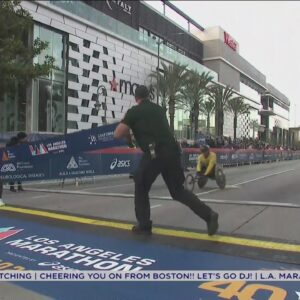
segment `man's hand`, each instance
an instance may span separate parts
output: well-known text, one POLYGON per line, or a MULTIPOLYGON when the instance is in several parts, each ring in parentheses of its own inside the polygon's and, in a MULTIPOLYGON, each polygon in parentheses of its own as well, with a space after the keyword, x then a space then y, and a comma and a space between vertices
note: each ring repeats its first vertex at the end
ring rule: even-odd
POLYGON ((119 139, 124 138, 125 136, 125 138, 129 135, 130 137, 130 131, 129 127, 125 124, 124 123, 120 123, 115 130, 114 134, 114 138, 119 139))

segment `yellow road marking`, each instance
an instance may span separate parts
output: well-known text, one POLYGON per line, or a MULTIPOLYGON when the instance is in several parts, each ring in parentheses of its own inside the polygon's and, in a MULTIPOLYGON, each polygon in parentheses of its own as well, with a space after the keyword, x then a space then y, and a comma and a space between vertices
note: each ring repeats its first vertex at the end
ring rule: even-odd
MULTIPOLYGON (((266 241, 262 240, 258 240, 243 238, 221 235, 216 235, 211 237, 206 234, 202 233, 186 231, 182 230, 166 229, 157 227, 153 227, 153 233, 155 234, 172 237, 216 242, 228 244, 268 249, 283 251, 300 252, 300 245, 277 242, 266 241)), ((85 217, 72 216, 59 213, 49 212, 45 211, 20 208, 8 206, 2 206, 0 210, 4 211, 8 211, 44 217, 60 220, 105 227, 121 229, 126 230, 131 230, 132 224, 128 223, 123 223, 112 221, 99 220, 85 217)))

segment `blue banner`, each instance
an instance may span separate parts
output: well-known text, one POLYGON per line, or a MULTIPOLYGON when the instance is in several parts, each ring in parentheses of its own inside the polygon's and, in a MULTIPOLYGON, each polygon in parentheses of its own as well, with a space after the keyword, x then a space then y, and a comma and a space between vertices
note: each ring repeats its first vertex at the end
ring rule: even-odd
POLYGON ((101 174, 101 159, 99 155, 83 154, 78 155, 71 155, 53 156, 50 160, 49 164, 51 167, 50 178, 54 179, 69 178, 82 177, 93 176, 101 174))
POLYGON ((51 154, 71 154, 82 153, 86 151, 90 151, 95 150, 120 146, 124 146, 126 144, 124 140, 118 140, 114 139, 114 131, 118 124, 117 123, 80 131, 62 136, 46 139, 42 141, 29 143, 7 148, 0 149, 0 157, 2 162, 9 161, 28 161, 32 159, 38 159, 49 156, 51 154))
MULTIPOLYGON (((41 155, 26 161, 18 161, 16 158, 8 161, 0 161, 1 178, 6 182, 13 181, 27 181, 84 177, 103 175, 126 174, 134 172, 137 168, 143 152, 122 147, 124 148, 118 148, 95 151, 91 153, 75 153, 64 153, 57 155, 41 155)), ((276 151, 268 150, 264 151, 252 150, 223 150, 216 149, 217 159, 218 163, 224 165, 235 165, 249 163, 261 163, 267 161, 271 161, 293 159, 300 159, 300 151, 276 151)), ((199 154, 199 149, 184 149, 182 160, 184 169, 189 168, 195 168, 199 154)), ((106 144, 102 142, 102 147, 106 149, 106 144)), ((5 151, 10 155, 10 149, 5 151)))

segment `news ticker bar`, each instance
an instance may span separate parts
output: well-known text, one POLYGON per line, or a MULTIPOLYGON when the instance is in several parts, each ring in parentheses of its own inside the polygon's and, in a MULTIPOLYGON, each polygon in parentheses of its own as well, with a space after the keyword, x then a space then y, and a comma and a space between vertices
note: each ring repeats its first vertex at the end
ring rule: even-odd
POLYGON ((114 272, 110 271, 83 271, 75 270, 55 271, 51 270, 41 271, 10 271, 0 271, 0 282, 3 281, 229 281, 238 281, 242 280, 253 281, 300 281, 300 270, 278 270, 242 271, 238 270, 232 271, 228 271, 210 270, 206 271, 184 270, 171 270, 149 271, 129 271, 131 272, 123 271, 114 272))

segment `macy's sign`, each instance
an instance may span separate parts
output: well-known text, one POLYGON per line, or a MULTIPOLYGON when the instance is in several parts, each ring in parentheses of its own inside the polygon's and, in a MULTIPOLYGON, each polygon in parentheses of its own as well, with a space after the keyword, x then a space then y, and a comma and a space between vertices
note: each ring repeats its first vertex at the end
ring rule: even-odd
POLYGON ((237 43, 228 33, 224 31, 224 43, 228 45, 232 50, 237 51, 237 43))

